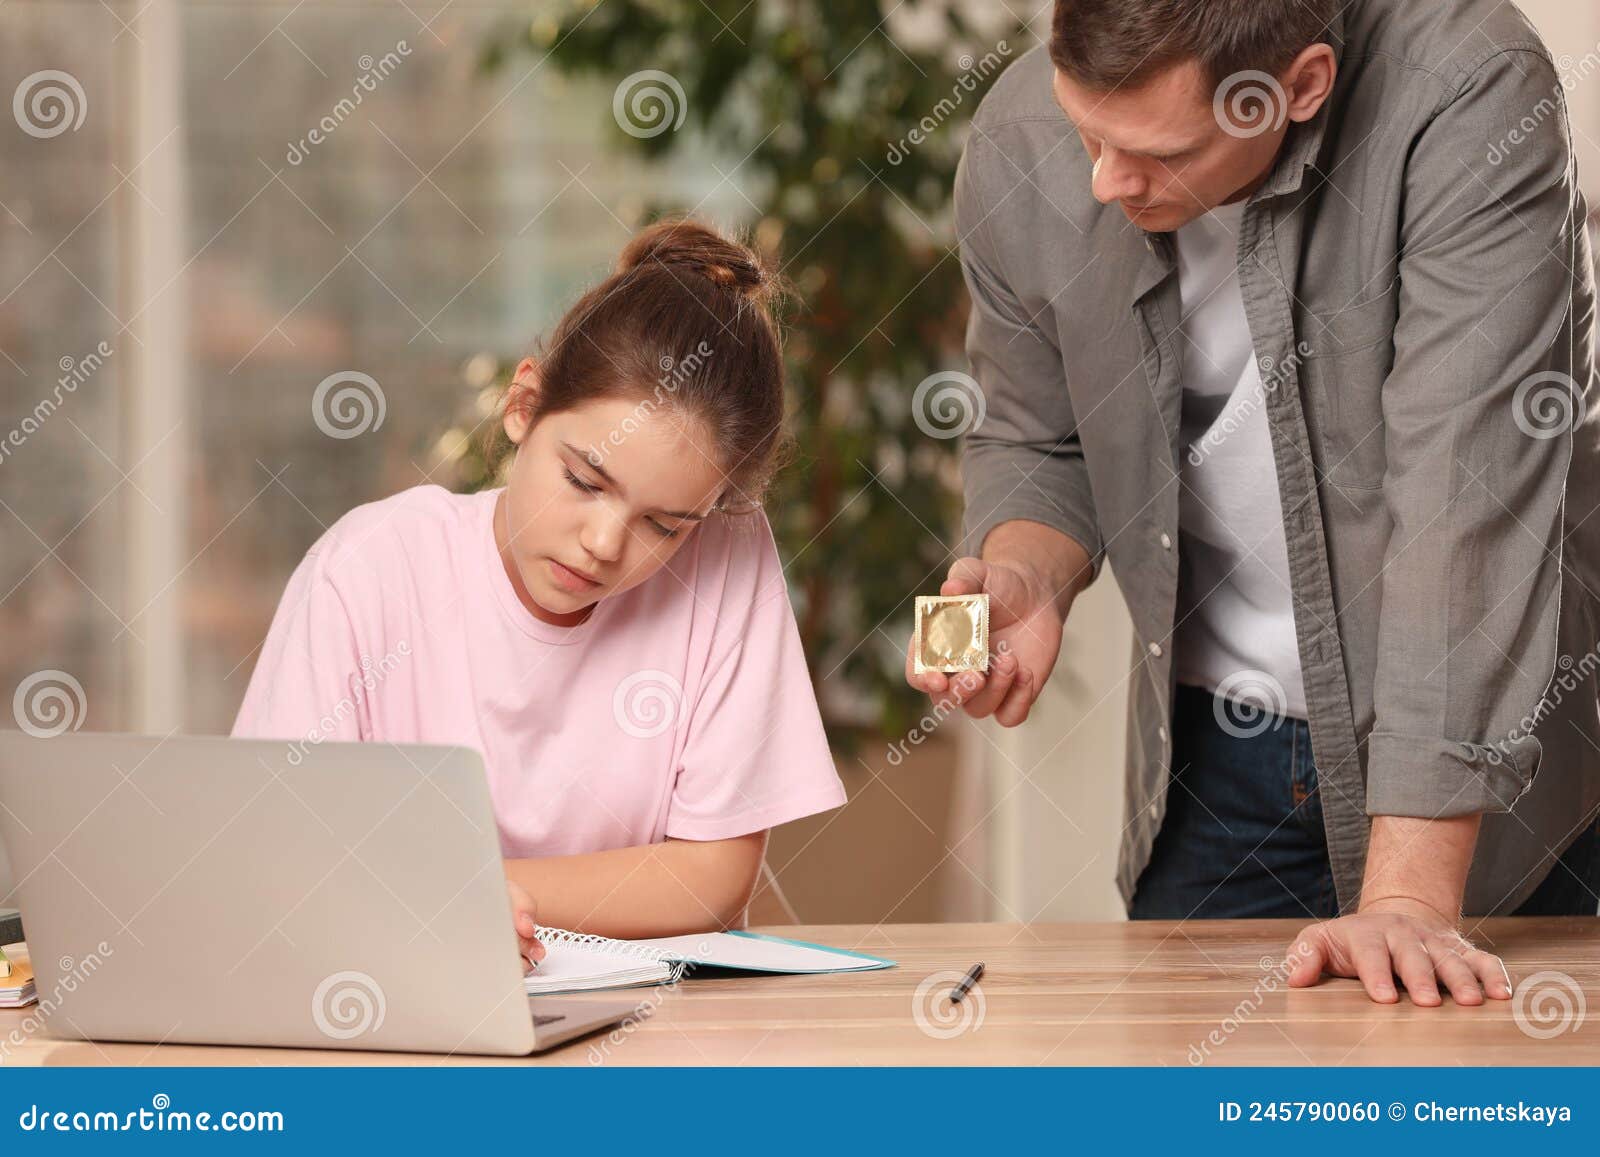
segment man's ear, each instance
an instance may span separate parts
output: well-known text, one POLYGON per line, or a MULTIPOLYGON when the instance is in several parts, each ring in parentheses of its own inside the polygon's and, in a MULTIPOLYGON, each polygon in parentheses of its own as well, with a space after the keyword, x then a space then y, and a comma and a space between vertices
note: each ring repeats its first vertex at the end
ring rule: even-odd
POLYGON ((507 435, 514 444, 520 445, 531 427, 530 416, 537 401, 541 385, 538 364, 531 358, 524 358, 517 367, 507 391, 503 415, 503 425, 507 435))
POLYGON ((1282 85, 1287 98, 1287 117, 1294 122, 1305 122, 1313 119, 1332 92, 1337 70, 1337 63, 1332 47, 1319 41, 1302 50, 1282 74, 1282 85))

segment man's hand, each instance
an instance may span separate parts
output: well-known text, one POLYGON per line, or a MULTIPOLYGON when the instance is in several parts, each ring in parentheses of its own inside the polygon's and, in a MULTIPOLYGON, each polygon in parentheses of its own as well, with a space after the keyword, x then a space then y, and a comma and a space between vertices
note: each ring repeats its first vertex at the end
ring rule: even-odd
POLYGON ((1499 957, 1474 947, 1446 916, 1421 902, 1392 896, 1365 903, 1357 914, 1307 926, 1297 935, 1288 952, 1290 986, 1303 987, 1315 984, 1324 972, 1340 977, 1358 977, 1373 1002, 1397 1003, 1396 975, 1417 1006, 1441 1005, 1440 984, 1444 985, 1458 1005, 1482 1005, 1485 996, 1506 1000, 1513 994, 1510 979, 1499 957))
POLYGON ((1023 722, 1056 663, 1062 639, 1063 619, 1058 598, 1029 568, 1021 565, 967 557, 956 560, 940 589, 941 595, 990 594, 990 662, 988 672, 963 672, 953 677, 937 672, 914 674, 914 637, 906 657, 907 684, 933 696, 935 701, 952 706, 961 705, 972 718, 994 717, 1007 728, 1023 722))
POLYGON ((1316 983, 1322 973, 1359 978, 1373 1001, 1396 1003, 1395 976, 1404 984, 1416 1006, 1440 1005, 1441 983, 1459 1005, 1481 1005, 1485 993, 1496 999, 1509 999, 1513 986, 1499 957, 1472 947, 1456 926, 1481 816, 1475 815, 1433 819, 1382 815, 1373 817, 1359 911, 1354 915, 1308 926, 1295 938, 1288 955, 1290 986, 1302 987, 1316 983))
POLYGON ((535 903, 528 892, 516 883, 508 879, 507 888, 519 943, 519 950, 525 962, 525 971, 530 971, 546 954, 546 949, 536 937, 535 903))

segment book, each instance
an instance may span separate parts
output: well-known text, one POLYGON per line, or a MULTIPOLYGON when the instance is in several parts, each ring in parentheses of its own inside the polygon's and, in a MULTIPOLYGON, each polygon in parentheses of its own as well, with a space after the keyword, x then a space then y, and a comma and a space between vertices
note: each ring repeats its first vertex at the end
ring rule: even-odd
POLYGON ((864 971, 895 967, 895 962, 859 953, 751 932, 708 933, 643 940, 621 940, 541 926, 536 934, 548 953, 525 979, 525 992, 535 995, 672 984, 701 968, 775 974, 814 974, 864 971))
POLYGON ((12 959, 10 963, 10 970, 8 974, 0 978, 0 1008, 16 1008, 32 1004, 37 998, 31 965, 28 961, 12 959))

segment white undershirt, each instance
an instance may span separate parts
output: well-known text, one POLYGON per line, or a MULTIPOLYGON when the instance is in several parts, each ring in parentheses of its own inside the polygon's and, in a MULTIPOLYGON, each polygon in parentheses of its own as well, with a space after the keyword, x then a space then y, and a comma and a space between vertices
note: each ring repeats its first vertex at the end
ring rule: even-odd
POLYGON ((1182 313, 1182 414, 1179 519, 1182 546, 1174 656, 1177 681, 1247 698, 1274 711, 1304 718, 1307 713, 1295 632, 1284 528, 1261 379, 1244 308, 1237 268, 1237 238, 1245 205, 1244 201, 1215 209, 1175 232, 1182 313))

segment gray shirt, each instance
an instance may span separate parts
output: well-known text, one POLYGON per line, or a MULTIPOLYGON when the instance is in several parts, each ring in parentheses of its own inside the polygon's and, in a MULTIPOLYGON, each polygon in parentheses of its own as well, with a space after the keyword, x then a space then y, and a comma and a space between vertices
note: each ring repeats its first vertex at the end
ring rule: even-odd
MULTIPOLYGON (((1371 815, 1485 816, 1463 906, 1470 915, 1514 910, 1600 807, 1600 726, 1595 675, 1600 653, 1600 414, 1595 411, 1593 274, 1560 79, 1548 51, 1520 13, 1501 0, 1354 0, 1329 32, 1340 62, 1336 90, 1313 122, 1293 126, 1269 178, 1247 203, 1239 249, 1243 298, 1263 381, 1288 552, 1296 631, 1332 866, 1341 911, 1358 903, 1371 815)), ((1128 725, 1126 818, 1117 882, 1129 898, 1162 822, 1168 773, 1178 552, 1182 342, 1171 239, 1135 229, 1118 208, 1094 202, 1085 150, 1051 94, 1051 61, 1039 47, 1007 69, 976 114, 955 185, 956 220, 972 307, 966 347, 988 411, 964 449, 967 553, 999 522, 1025 518, 1060 529, 1116 570, 1136 631, 1128 725)))

